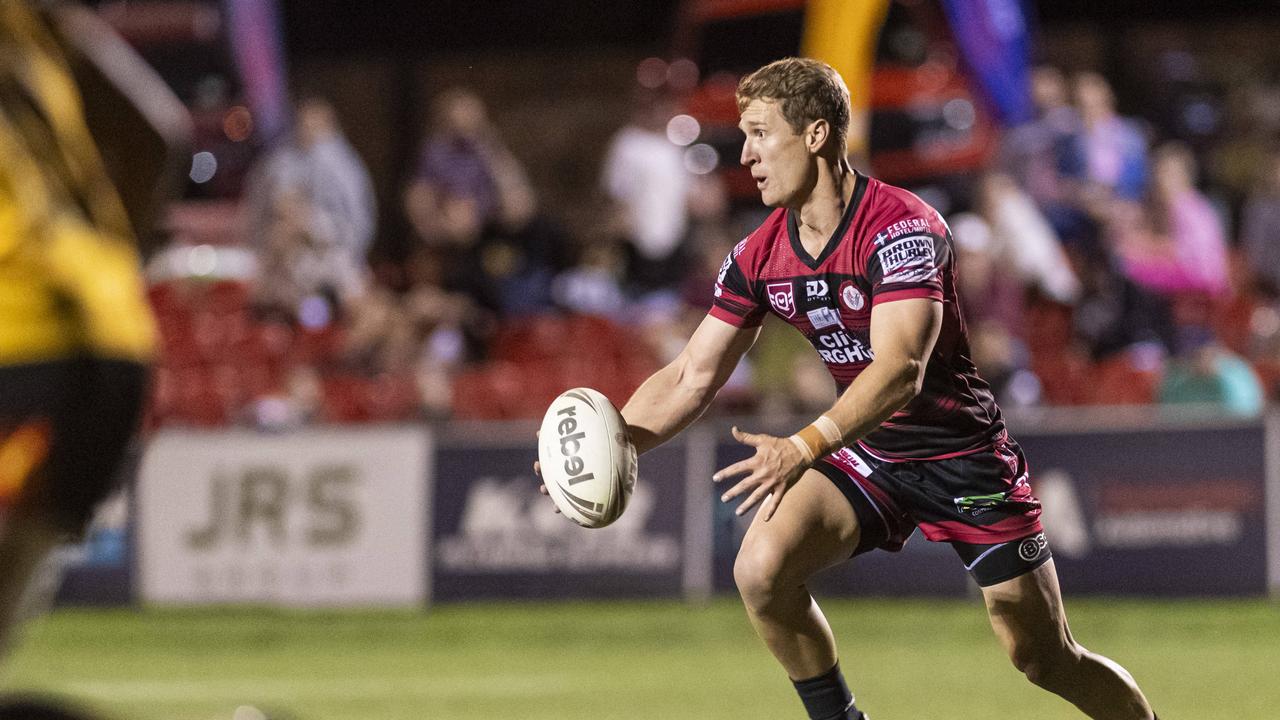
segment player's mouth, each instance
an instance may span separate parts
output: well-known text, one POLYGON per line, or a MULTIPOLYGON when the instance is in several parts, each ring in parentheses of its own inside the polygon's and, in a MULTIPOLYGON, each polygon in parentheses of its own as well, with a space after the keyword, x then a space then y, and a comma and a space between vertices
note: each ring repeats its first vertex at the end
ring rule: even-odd
POLYGON ((767 177, 761 176, 759 177, 754 177, 757 185, 758 190, 762 190, 767 182, 767 177))

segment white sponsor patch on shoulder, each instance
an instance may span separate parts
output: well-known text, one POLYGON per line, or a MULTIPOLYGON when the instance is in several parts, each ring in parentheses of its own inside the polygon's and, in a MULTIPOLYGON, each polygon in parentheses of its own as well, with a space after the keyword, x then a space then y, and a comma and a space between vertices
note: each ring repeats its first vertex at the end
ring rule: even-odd
POLYGON ((881 245, 890 240, 894 240, 904 235, 911 234, 926 233, 930 231, 928 220, 922 217, 914 217, 898 221, 890 225, 877 234, 877 245, 881 245))
POLYGON ((734 257, 731 255, 726 257, 719 270, 717 277, 717 283, 723 284, 724 282, 728 271, 732 264, 734 257))
POLYGON ((881 283, 923 281, 931 278, 936 271, 934 240, 930 235, 914 235, 903 238, 885 246, 877 251, 882 271, 881 283))

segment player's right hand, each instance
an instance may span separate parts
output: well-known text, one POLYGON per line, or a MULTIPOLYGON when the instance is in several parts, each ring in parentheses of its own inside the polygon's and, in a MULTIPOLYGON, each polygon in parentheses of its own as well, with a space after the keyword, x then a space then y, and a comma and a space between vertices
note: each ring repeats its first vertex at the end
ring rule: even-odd
MULTIPOLYGON (((533 464, 533 469, 537 477, 541 479, 540 464, 536 459, 533 464)), ((544 484, 539 484, 539 492, 544 495, 549 497, 549 492, 544 484)), ((553 502, 553 508, 556 513, 560 513, 559 507, 558 509, 553 502)))

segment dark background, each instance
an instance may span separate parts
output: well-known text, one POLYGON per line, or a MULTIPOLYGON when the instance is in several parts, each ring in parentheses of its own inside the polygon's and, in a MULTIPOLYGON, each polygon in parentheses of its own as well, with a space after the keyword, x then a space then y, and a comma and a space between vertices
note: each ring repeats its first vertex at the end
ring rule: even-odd
MULTIPOLYGON (((375 54, 406 53, 426 55, 459 50, 533 48, 562 48, 586 46, 654 44, 660 47, 673 27, 680 0, 625 0, 621 2, 587 2, 583 0, 377 0, 358 4, 341 0, 281 0, 286 37, 291 55, 375 54)), ((1209 0, 1130 0, 1084 1, 1042 0, 1030 3, 1037 18, 1045 25, 1086 22, 1106 23, 1114 30, 1138 22, 1202 19, 1238 20, 1248 17, 1280 17, 1280 4, 1275 0, 1234 0, 1226 3, 1209 0)))

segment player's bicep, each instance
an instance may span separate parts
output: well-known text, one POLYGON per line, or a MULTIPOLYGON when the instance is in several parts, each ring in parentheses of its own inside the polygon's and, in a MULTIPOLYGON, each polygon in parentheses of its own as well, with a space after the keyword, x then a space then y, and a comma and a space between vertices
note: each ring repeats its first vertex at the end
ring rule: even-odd
POLYGON ((877 361, 901 363, 905 365, 917 365, 921 374, 931 354, 941 329, 943 316, 942 302, 929 298, 912 298, 876 304, 871 312, 870 331, 871 344, 877 361))
POLYGON ((723 385, 747 351, 752 347, 760 332, 760 326, 745 328, 738 327, 712 315, 707 315, 695 331, 682 352, 679 359, 682 374, 686 380, 697 386, 705 386, 716 390, 723 385))

